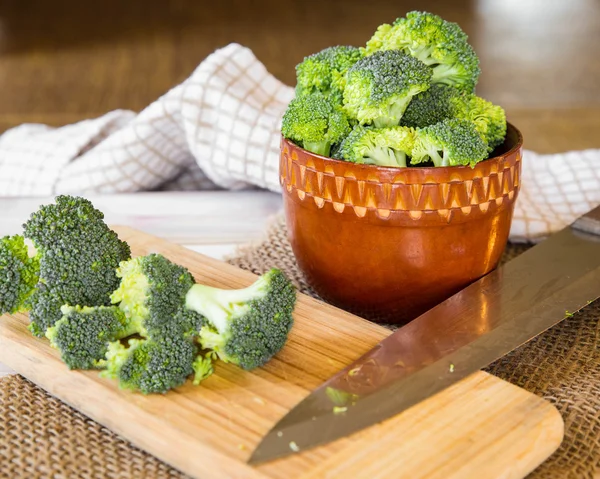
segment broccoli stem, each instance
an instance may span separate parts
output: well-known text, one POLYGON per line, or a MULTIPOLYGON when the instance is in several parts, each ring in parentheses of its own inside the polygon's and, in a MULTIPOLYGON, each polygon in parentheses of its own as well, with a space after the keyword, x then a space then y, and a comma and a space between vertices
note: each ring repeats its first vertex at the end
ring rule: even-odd
POLYGON ((397 166, 402 167, 407 167, 407 158, 405 153, 401 151, 397 151, 395 150, 394 152, 397 166))
POLYGON ((328 142, 313 142, 303 141, 303 147, 304 149, 319 155, 329 157, 331 144, 328 142))
POLYGON ((391 166, 406 167, 406 154, 403 152, 394 150, 394 149, 386 147, 376 147, 369 151, 365 159, 365 163, 370 164, 374 164, 380 166, 391 166))
POLYGON ((226 332, 228 328, 231 315, 243 314, 248 307, 247 303, 255 299, 259 299, 266 294, 265 279, 261 276, 256 282, 246 288, 240 289, 225 290, 200 284, 193 285, 188 291, 186 295, 186 308, 196 312, 209 319, 218 332, 222 334, 226 332))
POLYGON ((395 100, 390 106, 389 110, 388 115, 377 118, 373 121, 375 127, 378 128, 390 127, 399 125, 401 119, 412 98, 412 95, 407 95, 406 97, 399 99, 395 100))
POLYGON ((444 84, 449 86, 453 86, 462 79, 458 70, 455 65, 441 64, 437 64, 433 69, 432 83, 444 84))
POLYGON ((439 167, 448 166, 448 163, 446 159, 441 156, 437 150, 437 149, 433 148, 428 151, 428 154, 430 158, 433 162, 436 167, 439 167))
POLYGON ((435 65, 439 63, 436 59, 432 58, 431 54, 432 55, 434 48, 433 44, 432 46, 424 46, 416 48, 410 48, 410 54, 425 64, 429 66, 435 65))

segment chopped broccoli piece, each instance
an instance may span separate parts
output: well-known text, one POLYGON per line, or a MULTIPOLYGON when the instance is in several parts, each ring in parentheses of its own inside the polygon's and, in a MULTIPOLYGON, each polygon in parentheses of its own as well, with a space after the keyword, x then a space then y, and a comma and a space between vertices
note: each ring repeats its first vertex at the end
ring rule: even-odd
POLYGON ((60 291, 61 288, 51 288, 43 283, 38 283, 37 287, 27 301, 27 307, 29 310, 29 317, 30 323, 28 328, 32 334, 39 337, 43 337, 46 330, 60 320, 62 316, 61 307, 68 302, 63 299, 63 292, 60 291))
POLYGON ((153 336, 181 335, 192 331, 198 324, 199 318, 190 313, 178 312, 184 306, 186 294, 194 282, 193 277, 186 268, 173 263, 160 254, 151 254, 146 256, 138 257, 121 263, 116 274, 121 280, 119 286, 111 296, 112 304, 118 304, 129 320, 129 334, 137 333, 143 336, 153 336))
POLYGON ((98 367, 98 363, 105 357, 109 343, 124 336, 126 329, 127 321, 123 312, 118 307, 83 307, 77 306, 73 307, 65 305, 61 309, 63 316, 51 327, 46 330, 46 336, 50 341, 52 346, 60 351, 62 359, 70 369, 92 369, 98 367))
POLYGON ((204 380, 213 374, 214 370, 212 362, 213 360, 212 355, 209 353, 203 357, 200 355, 197 357, 193 364, 194 375, 193 382, 194 385, 198 385, 204 380))
POLYGON ((507 125, 505 112, 503 108, 473 94, 466 94, 456 98, 453 102, 455 111, 453 115, 457 118, 472 121, 488 146, 488 153, 492 152, 496 147, 503 143, 506 135, 507 125))
POLYGON ((340 106, 336 105, 332 100, 320 94, 311 94, 294 98, 288 106, 282 120, 282 133, 284 137, 293 141, 303 148, 314 153, 324 156, 328 156, 332 145, 341 141, 350 132, 350 126, 346 115, 340 106))
POLYGON ((453 101, 461 96, 459 90, 455 88, 440 84, 433 84, 429 90, 420 93, 414 96, 408 106, 400 122, 401 125, 416 128, 422 128, 455 116, 455 107, 453 101))
POLYGON ((339 151, 339 158, 354 163, 393 167, 407 167, 407 157, 411 156, 414 144, 415 132, 412 128, 396 126, 378 129, 356 126, 350 134, 343 142, 339 151))
POLYGON ((473 91, 480 74, 479 59, 468 41, 468 37, 456 23, 446 21, 434 14, 423 12, 414 11, 408 13, 405 18, 400 18, 392 25, 381 25, 366 46, 363 53, 370 55, 383 50, 401 50, 413 56, 432 68, 433 72, 431 83, 440 83, 457 87, 469 92, 473 91))
POLYGON ((194 371, 193 365, 197 352, 197 348, 191 340, 179 337, 166 337, 158 339, 148 339, 142 340, 130 339, 126 348, 118 340, 109 344, 105 360, 99 363, 105 370, 99 374, 102 376, 118 380, 121 388, 139 391, 144 394, 157 393, 165 393, 169 390, 183 384, 194 371))
POLYGON ((331 387, 326 387, 326 395, 336 407, 345 407, 349 405, 353 405, 359 397, 357 394, 347 392, 340 389, 331 387))
POLYGON ((373 124, 378 127, 394 126, 398 125, 403 114, 413 96, 429 88, 431 80, 431 69, 420 61, 400 51, 394 50, 376 52, 358 61, 355 65, 348 70, 346 87, 344 91, 344 106, 350 117, 357 119, 360 124, 373 124))
POLYGON ((455 88, 440 84, 436 84, 426 91, 415 96, 408 106, 401 120, 402 125, 421 128, 437 123, 446 119, 454 118, 468 120, 474 122, 477 129, 488 146, 488 153, 503 142, 506 134, 506 118, 504 110, 488 101, 473 94, 462 92, 455 88))
POLYGON ((37 250, 40 259, 39 288, 44 289, 39 294, 33 293, 27 302, 30 309, 31 331, 38 335, 43 335, 45 330, 61 318, 60 307, 64 304, 95 306, 110 305, 109 296, 118 285, 118 279, 115 272, 119 262, 130 257, 130 249, 103 221, 103 213, 93 207, 92 202, 83 198, 63 195, 55 198, 55 203, 43 206, 31 215, 30 219, 24 224, 24 236, 31 241, 37 250))
POLYGON ((468 165, 473 166, 487 157, 487 145, 481 137, 476 128, 474 123, 466 120, 448 119, 436 124, 416 130, 416 138, 411 163, 416 164, 431 160, 437 167, 468 165))
POLYGON ((295 287, 280 270, 272 269, 247 288, 235 290, 225 290, 198 284, 191 287, 186 298, 186 307, 202 315, 209 325, 202 327, 199 333, 199 340, 202 348, 213 350, 222 360, 239 365, 245 369, 253 369, 264 364, 283 347, 293 323, 292 313, 295 305, 296 297, 295 287))
POLYGON ((311 55, 305 58, 301 63, 296 66, 297 78, 296 95, 300 96, 315 93, 321 93, 326 96, 328 96, 337 103, 341 104, 342 100, 342 96, 346 81, 346 71, 359 60, 363 55, 360 49, 352 46, 333 46, 311 55))
POLYGON ((19 235, 10 237, 6 236, 0 239, 0 314, 9 313, 25 310, 27 302, 34 290, 39 278, 40 265, 37 253, 32 255, 23 237, 19 235))

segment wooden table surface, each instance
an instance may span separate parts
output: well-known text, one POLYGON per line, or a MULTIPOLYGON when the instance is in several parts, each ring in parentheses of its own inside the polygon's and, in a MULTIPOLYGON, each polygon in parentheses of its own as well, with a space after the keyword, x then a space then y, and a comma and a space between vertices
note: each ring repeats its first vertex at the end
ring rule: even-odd
POLYGON ((294 82, 294 66, 306 55, 333 44, 363 44, 379 24, 392 21, 412 9, 428 10, 459 23, 468 34, 480 57, 483 71, 478 89, 479 94, 505 107, 510 120, 524 132, 526 147, 543 153, 600 146, 600 37, 600 3, 596 0, 475 0, 456 2, 437 0, 332 0, 317 2, 298 0, 219 0, 105 0, 99 3, 76 0, 1 0, 0 5, 0 131, 24 122, 40 122, 59 125, 99 115, 117 108, 139 110, 188 76, 197 64, 216 48, 235 41, 251 48, 273 74, 290 85, 294 82))

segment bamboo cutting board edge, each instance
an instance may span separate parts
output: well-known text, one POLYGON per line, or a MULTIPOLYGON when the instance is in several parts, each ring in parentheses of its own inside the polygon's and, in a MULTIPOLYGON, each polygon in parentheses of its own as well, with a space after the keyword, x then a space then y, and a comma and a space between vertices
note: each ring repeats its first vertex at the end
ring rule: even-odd
MULTIPOLYGON (((204 408, 204 403, 196 401, 192 413, 180 406, 203 392, 187 386, 161 397, 145 397, 121 391, 112 382, 98 378, 96 372, 68 370, 47 343, 31 336, 26 329, 26 315, 18 315, 3 320, 0 326, 0 360, 59 398, 138 446, 191 476, 203 479, 214 477, 369 477, 485 477, 522 478, 550 455, 562 442, 563 423, 558 411, 546 401, 486 373, 478 372, 399 415, 352 436, 298 455, 252 467, 244 463, 272 419, 273 413, 269 413, 269 422, 260 418, 259 434, 245 432, 250 441, 237 451, 219 449, 198 435, 189 422, 196 410, 204 408), (381 454, 381 448, 390 449, 389 453, 381 454), (401 469, 407 475, 398 476, 401 469), (481 436, 482 428, 489 431, 481 436), (119 407, 106 407, 116 403, 119 407)), ((389 334, 388 330, 300 294, 291 343, 262 372, 244 372, 229 365, 216 371, 233 384, 237 382, 259 397, 266 384, 281 397, 272 406, 280 416, 323 380, 389 334), (306 340, 317 326, 324 343, 331 344, 332 358, 328 357, 322 371, 308 371, 301 377, 301 363, 294 358, 299 352, 300 339, 306 340), (338 336, 355 348, 350 354, 340 349, 338 336), (295 361, 299 363, 292 369, 288 366, 295 361)), ((135 255, 159 252, 188 267, 198 279, 219 286, 239 287, 249 283, 256 275, 126 227, 114 227, 121 238, 131 243, 135 255)), ((215 388, 217 394, 232 394, 238 399, 248 398, 215 388)), ((195 428, 210 427, 199 422, 195 428)))

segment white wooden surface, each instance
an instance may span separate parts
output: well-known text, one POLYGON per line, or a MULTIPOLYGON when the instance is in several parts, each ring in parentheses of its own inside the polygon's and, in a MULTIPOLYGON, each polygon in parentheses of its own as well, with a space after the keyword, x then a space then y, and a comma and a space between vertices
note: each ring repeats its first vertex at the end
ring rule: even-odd
MULTIPOLYGON (((259 191, 232 192, 228 191, 209 192, 157 192, 99 196, 87 196, 97 208, 104 212, 107 223, 127 225, 179 244, 214 258, 221 259, 234 253, 237 246, 261 239, 270 220, 281 209, 281 196, 270 192, 259 191)), ((52 198, 0 198, 0 237, 20 233, 22 224, 40 205, 52 202, 52 198)), ((0 363, 0 376, 12 372, 9 368, 0 363)))

